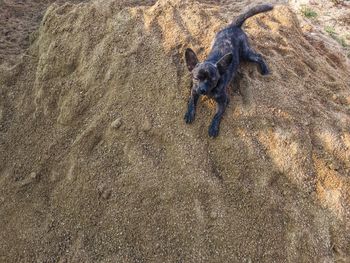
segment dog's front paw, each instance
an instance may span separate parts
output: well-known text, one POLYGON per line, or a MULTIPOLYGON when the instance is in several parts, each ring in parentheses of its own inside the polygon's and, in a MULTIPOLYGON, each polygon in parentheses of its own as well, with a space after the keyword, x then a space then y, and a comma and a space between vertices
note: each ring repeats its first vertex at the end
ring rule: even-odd
POLYGON ((262 75, 266 75, 270 74, 270 72, 267 66, 266 65, 262 65, 261 68, 261 73, 262 75))
POLYGON ((193 111, 187 111, 184 117, 186 123, 189 124, 193 122, 195 118, 195 112, 193 111))
POLYGON ((214 138, 218 136, 219 132, 219 127, 216 125, 211 125, 209 128, 209 133, 208 131, 209 136, 214 138))

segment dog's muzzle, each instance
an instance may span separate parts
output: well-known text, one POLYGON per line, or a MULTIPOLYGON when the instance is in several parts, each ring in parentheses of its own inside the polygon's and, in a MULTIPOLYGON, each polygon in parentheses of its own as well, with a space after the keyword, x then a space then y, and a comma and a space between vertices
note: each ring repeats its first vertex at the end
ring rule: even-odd
POLYGON ((207 93, 207 89, 203 87, 199 88, 199 94, 202 95, 203 95, 207 93))

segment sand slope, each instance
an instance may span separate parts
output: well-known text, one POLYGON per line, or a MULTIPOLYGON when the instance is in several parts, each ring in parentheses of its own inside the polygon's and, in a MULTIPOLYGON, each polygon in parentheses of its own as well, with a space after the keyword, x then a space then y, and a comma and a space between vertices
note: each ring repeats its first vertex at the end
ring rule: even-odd
POLYGON ((207 130, 214 111, 214 104, 205 98, 200 102, 194 124, 186 126, 183 120, 190 88, 190 78, 183 60, 183 52, 189 45, 204 59, 214 34, 253 1, 215 3, 211 1, 198 2, 193 0, 134 2, 111 0, 80 4, 52 5, 46 12, 37 35, 26 56, 13 68, 0 67, 0 241, 0 262, 327 262, 348 262, 350 258, 350 114, 349 66, 345 56, 333 50, 316 38, 305 38, 294 13, 286 6, 277 6, 274 11, 251 19, 244 25, 253 47, 264 55, 273 74, 262 78, 254 64, 242 64, 239 75, 232 87, 231 102, 223 120, 219 137, 214 140, 208 138, 207 130))

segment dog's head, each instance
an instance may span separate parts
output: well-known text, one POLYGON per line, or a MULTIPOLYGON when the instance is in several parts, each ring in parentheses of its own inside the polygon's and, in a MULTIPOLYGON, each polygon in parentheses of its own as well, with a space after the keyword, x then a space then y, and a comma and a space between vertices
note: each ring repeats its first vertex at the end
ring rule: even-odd
POLYGON ((199 62, 195 53, 192 49, 188 48, 185 53, 185 58, 188 70, 190 71, 192 75, 193 87, 198 94, 203 95, 210 93, 217 85, 219 80, 221 76, 225 73, 232 61, 233 57, 232 53, 229 53, 223 56, 216 64, 209 62, 199 62))

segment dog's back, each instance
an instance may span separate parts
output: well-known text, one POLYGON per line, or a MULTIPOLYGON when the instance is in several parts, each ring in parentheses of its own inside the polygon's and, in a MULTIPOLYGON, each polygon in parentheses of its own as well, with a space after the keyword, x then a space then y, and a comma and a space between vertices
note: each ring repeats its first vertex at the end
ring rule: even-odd
POLYGON ((236 59, 233 60, 238 62, 240 55, 242 51, 242 46, 244 47, 247 43, 247 36, 241 28, 246 19, 251 17, 260 13, 269 11, 273 9, 273 5, 269 4, 263 4, 254 7, 245 12, 240 15, 231 23, 226 27, 217 33, 214 40, 212 44, 211 50, 208 56, 207 61, 216 62, 224 55, 231 52, 236 59))

